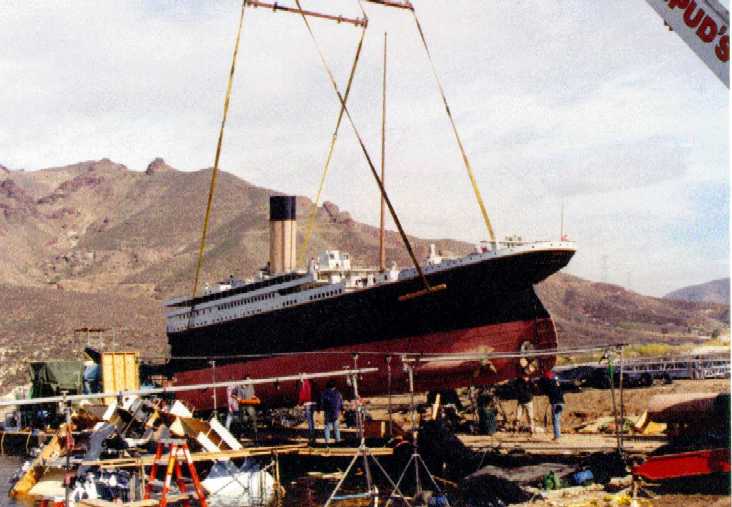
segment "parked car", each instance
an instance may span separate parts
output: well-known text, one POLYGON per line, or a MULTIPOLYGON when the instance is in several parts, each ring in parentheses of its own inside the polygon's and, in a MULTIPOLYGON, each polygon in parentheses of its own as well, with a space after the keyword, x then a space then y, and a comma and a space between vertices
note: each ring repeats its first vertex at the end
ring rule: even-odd
POLYGON ((593 379, 593 375, 595 375, 596 366, 588 365, 583 365, 555 371, 564 392, 578 392, 584 387, 589 387, 588 383, 593 379))

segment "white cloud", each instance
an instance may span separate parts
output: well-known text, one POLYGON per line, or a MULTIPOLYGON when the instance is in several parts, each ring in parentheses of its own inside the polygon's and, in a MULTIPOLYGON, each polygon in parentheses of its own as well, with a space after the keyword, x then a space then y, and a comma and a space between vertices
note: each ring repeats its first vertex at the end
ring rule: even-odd
MULTIPOLYGON (((728 92, 643 1, 483 2, 435 0, 416 4, 438 69, 497 230, 545 237, 558 231, 560 199, 567 198, 575 235, 583 248, 569 269, 598 279, 601 253, 612 249, 620 264, 640 263, 652 247, 654 266, 676 266, 656 273, 650 267, 632 278, 634 288, 653 293, 707 277, 704 268, 728 271, 728 240, 721 237, 713 254, 700 252, 695 264, 686 258, 684 241, 670 241, 667 229, 704 222, 691 189, 701 181, 728 187, 728 92)), ((211 166, 239 8, 237 0, 202 3, 189 0, 123 3, 23 1, 15 0, 1 4, 0 103, 5 128, 0 130, 0 163, 17 168, 39 168, 106 156, 140 170, 158 154, 177 167, 188 170, 211 166)), ((378 159, 382 43, 384 30, 390 32, 388 179, 390 191, 409 233, 477 241, 486 234, 413 22, 408 13, 366 4, 370 22, 350 106, 374 159, 378 159)), ((248 9, 221 166, 256 184, 300 194, 314 194, 339 107, 299 17, 262 9, 248 9)), ((324 197, 352 211, 356 218, 376 223, 378 196, 349 126, 343 124, 324 197)), ((343 89, 360 31, 351 26, 314 20, 313 27, 343 89)), ((361 15, 356 2, 304 0, 305 7, 355 17, 361 15)))

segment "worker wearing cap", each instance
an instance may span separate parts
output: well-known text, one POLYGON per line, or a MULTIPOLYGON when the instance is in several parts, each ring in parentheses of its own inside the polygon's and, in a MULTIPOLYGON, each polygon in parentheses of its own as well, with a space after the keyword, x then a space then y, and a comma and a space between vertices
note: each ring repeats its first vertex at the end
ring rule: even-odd
POLYGON ((561 436, 561 416, 565 402, 562 389, 558 379, 552 370, 546 370, 541 381, 541 387, 543 391, 547 396, 552 409, 552 417, 554 440, 559 440, 561 436))

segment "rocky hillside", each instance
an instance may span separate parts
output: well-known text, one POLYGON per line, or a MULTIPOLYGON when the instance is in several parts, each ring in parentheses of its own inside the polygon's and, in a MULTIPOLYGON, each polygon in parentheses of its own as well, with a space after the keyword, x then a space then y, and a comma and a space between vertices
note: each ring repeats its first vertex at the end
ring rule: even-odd
MULTIPOLYGON (((27 360, 51 357, 74 357, 85 343, 84 335, 74 336, 74 329, 85 327, 110 327, 117 330, 116 346, 140 348, 145 355, 158 356, 166 352, 161 302, 165 298, 190 291, 211 171, 179 172, 160 159, 153 160, 144 171, 135 171, 107 159, 29 172, 0 169, 0 293, 5 304, 2 316, 0 386, 20 381, 27 360)), ((730 307, 716 304, 681 302, 640 296, 616 286, 594 283, 561 273, 541 284, 539 292, 558 323, 563 344, 676 340, 695 339, 727 324, 730 307)), ((249 275, 265 264, 268 256, 268 197, 274 193, 224 172, 218 180, 202 280, 215 281, 232 274, 249 275)), ((376 264, 378 229, 357 222, 333 203, 325 203, 317 212, 316 232, 308 256, 330 247, 349 251, 358 265, 376 264)), ((462 254, 473 247, 460 241, 412 239, 418 257, 425 257, 430 243, 436 243, 439 250, 462 254)), ((405 266, 409 262, 396 232, 387 233, 387 258, 405 266)), ((299 197, 298 216, 306 217, 312 208, 310 199, 299 197)), ((297 238, 302 242, 302 226, 297 238)))
POLYGON ((729 305, 730 301, 730 278, 724 278, 701 284, 684 287, 669 293, 664 296, 665 299, 679 300, 697 302, 708 302, 729 305))
POLYGON ((615 285, 589 281, 564 273, 558 273, 540 284, 537 289, 542 300, 556 320, 560 333, 561 345, 572 346, 585 344, 610 343, 683 342, 707 338, 715 331, 729 328, 729 305, 669 300, 644 296, 615 285))
MULTIPOLYGON (((178 172, 157 158, 143 172, 131 171, 122 165, 105 159, 31 172, 10 172, 0 176, 0 236, 0 273, 6 283, 23 286, 54 286, 86 292, 121 291, 127 294, 166 296, 190 289, 211 173, 209 169, 193 172, 178 172)), ((218 179, 202 280, 214 281, 235 273, 252 273, 266 262, 268 251, 268 197, 275 192, 250 184, 224 171, 218 179)), ((358 223, 331 202, 318 209, 316 233, 311 244, 310 254, 329 248, 340 248, 352 252, 357 263, 374 264, 377 254, 378 230, 358 223)), ((407 259, 397 235, 390 232, 387 236, 387 257, 402 264, 407 259)), ((470 246, 447 240, 435 241, 442 250, 464 250, 470 246)), ((308 198, 298 198, 298 215, 305 218, 313 205, 308 198)), ((426 256, 428 241, 415 239, 416 252, 426 256)))

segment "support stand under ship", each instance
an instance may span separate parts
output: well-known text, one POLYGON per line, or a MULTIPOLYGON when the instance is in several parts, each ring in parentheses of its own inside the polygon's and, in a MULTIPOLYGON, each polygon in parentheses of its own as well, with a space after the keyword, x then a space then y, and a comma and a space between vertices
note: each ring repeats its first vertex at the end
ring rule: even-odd
MULTIPOLYGON (((555 324, 532 286, 566 266, 576 251, 573 242, 525 242, 513 241, 484 243, 467 257, 442 258, 432 249, 422 269, 431 286, 445 284, 446 289, 413 300, 399 297, 420 289, 421 283, 415 268, 359 269, 352 266, 348 252, 326 251, 310 261, 307 271, 295 270, 296 202, 293 196, 270 197, 270 257, 267 269, 260 271, 254 281, 227 280, 193 298, 185 297, 167 301, 167 333, 172 357, 167 366, 178 384, 192 384, 227 380, 333 370, 350 367, 379 367, 379 373, 365 377, 360 384, 361 395, 374 395, 406 389, 406 374, 402 362, 422 356, 431 359, 418 367, 414 388, 424 390, 494 383, 520 374, 518 359, 496 359, 486 364, 471 358, 461 361, 453 359, 456 353, 495 353, 557 348, 555 324), (216 360, 214 373, 209 360, 216 360)), ((294 402, 294 384, 264 387, 260 397, 268 403, 294 402)), ((180 394, 201 410, 213 408, 212 391, 203 390, 180 394)), ((541 369, 553 367, 554 356, 542 357, 541 369)))

